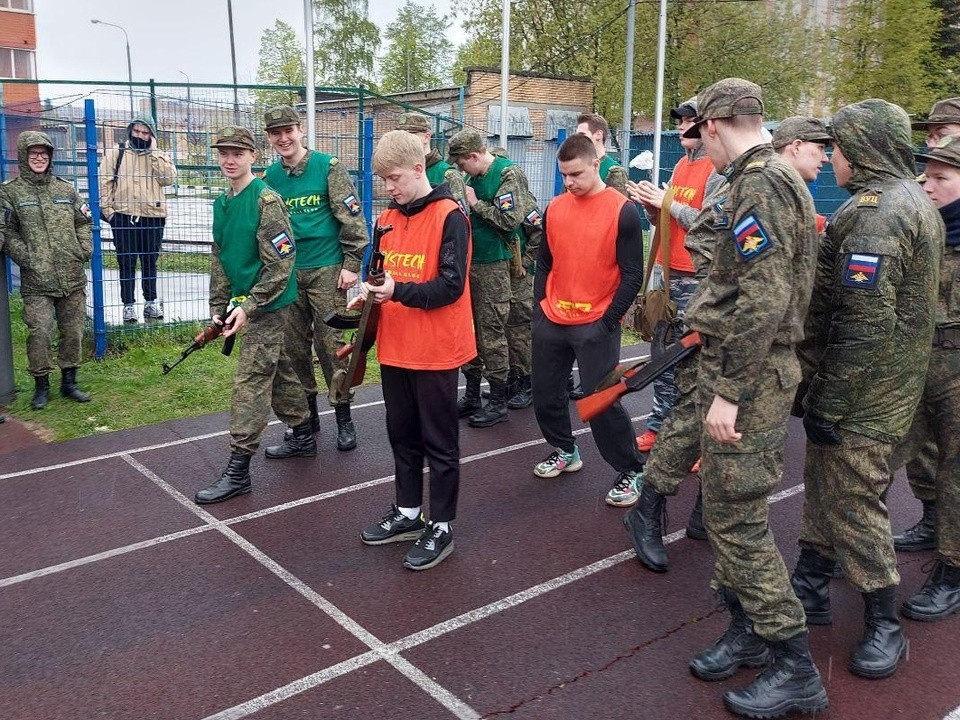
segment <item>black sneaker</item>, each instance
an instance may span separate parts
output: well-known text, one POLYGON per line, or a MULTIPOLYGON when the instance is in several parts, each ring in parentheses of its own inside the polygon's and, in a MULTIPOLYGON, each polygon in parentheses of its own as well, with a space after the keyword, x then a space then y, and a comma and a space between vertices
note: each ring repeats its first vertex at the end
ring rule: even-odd
POLYGON ((452 530, 445 531, 437 525, 428 521, 425 528, 417 541, 405 557, 403 563, 404 567, 411 570, 424 570, 434 567, 444 560, 454 549, 452 530))
POLYGON ((379 523, 364 528, 361 532, 361 539, 363 543, 370 545, 377 545, 418 539, 426 526, 422 514, 412 520, 408 518, 399 511, 396 505, 392 505, 390 510, 384 515, 379 523))

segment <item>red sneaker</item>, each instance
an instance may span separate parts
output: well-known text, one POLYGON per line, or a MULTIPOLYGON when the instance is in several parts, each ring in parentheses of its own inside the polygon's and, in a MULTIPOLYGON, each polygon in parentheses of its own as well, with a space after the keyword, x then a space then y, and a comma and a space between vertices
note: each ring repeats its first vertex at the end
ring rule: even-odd
POLYGON ((691 474, 696 474, 700 472, 701 466, 701 459, 703 458, 698 458, 692 467, 690 471, 691 474))
POLYGON ((652 449, 658 433, 648 429, 642 434, 636 438, 637 447, 640 452, 648 452, 652 449))

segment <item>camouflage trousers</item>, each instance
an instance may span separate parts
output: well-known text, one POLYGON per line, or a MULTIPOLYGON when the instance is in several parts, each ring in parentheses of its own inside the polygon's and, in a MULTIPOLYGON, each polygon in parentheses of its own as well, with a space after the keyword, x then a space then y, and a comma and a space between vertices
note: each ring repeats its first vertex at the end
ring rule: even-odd
MULTIPOLYGON (((651 415, 645 419, 646 428, 659 433, 665 420, 669 417, 677 402, 679 394, 675 381, 675 370, 671 368, 662 374, 653 383, 654 394, 651 415)), ((688 303, 699 285, 699 281, 695 277, 682 276, 670 278, 670 299, 677 305, 677 316, 663 340, 665 345, 675 342, 683 333, 683 320, 688 303)))
POLYGON ((267 425, 271 407, 281 422, 289 426, 299 425, 309 419, 305 392, 294 371, 284 348, 284 340, 288 307, 276 311, 263 313, 248 321, 240 345, 240 354, 235 373, 231 400, 230 441, 231 450, 251 455, 256 452, 262 434, 267 425))
POLYGON ((804 610, 792 589, 787 568, 777 547, 769 523, 768 496, 780 483, 783 465, 783 450, 789 413, 800 376, 799 363, 792 347, 774 345, 751 396, 739 404, 736 427, 743 437, 735 444, 721 444, 708 435, 704 421, 716 394, 713 389, 721 367, 719 347, 703 348, 700 353, 697 407, 701 430, 702 459, 703 521, 716 556, 714 587, 725 587, 736 594, 759 636, 772 641, 789 639, 805 630, 804 610))
POLYGON ((59 341, 57 355, 59 368, 72 368, 80 366, 83 331, 86 315, 85 289, 81 289, 63 297, 23 294, 23 319, 27 329, 27 352, 29 373, 36 378, 49 375, 53 369, 52 352, 55 330, 59 330, 59 341))
POLYGON ((528 273, 522 278, 510 277, 511 291, 508 315, 505 326, 505 330, 508 347, 509 369, 520 375, 529 375, 531 371, 531 327, 533 300, 533 277, 532 273, 528 273))
POLYGON ((938 551, 944 561, 951 566, 960 566, 960 350, 935 347, 932 352, 923 393, 908 435, 893 451, 890 464, 891 474, 906 462, 908 475, 915 494, 919 499, 937 499, 937 530, 938 551))
POLYGON ((693 355, 683 360, 674 367, 677 398, 672 410, 660 429, 655 443, 649 454, 644 472, 645 482, 662 495, 671 496, 676 494, 680 485, 701 453, 700 446, 702 426, 697 410, 697 377, 698 355, 693 355))
POLYGON ((472 264, 469 273, 472 309, 478 356, 463 367, 464 372, 481 371, 488 380, 506 382, 509 363, 509 354, 506 325, 510 310, 511 286, 509 262, 505 260, 487 264, 472 264))
POLYGON ((841 444, 834 446, 821 446, 807 442, 804 476, 805 496, 800 544, 813 549, 825 557, 838 559, 850 583, 861 592, 869 592, 900 583, 888 512, 883 499, 891 482, 890 461, 893 445, 840 428, 841 444))
MULTIPOLYGON (((334 370, 342 368, 346 371, 350 358, 338 359, 335 353, 345 345, 343 332, 329 327, 322 320, 330 310, 344 310, 346 303, 346 292, 336 288, 341 268, 339 264, 320 268, 296 270, 298 297, 288 308, 285 348, 295 372, 307 394, 316 394, 318 390, 313 361, 314 349, 319 360, 322 374, 329 389, 334 370)), ((328 390, 328 399, 333 406, 333 399, 328 390)), ((351 390, 350 400, 354 396, 351 390)))

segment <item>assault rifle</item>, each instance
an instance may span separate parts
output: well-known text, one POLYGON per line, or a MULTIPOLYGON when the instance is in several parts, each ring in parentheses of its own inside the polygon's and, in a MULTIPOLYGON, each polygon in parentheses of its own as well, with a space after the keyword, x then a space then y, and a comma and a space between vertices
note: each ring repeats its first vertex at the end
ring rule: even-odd
MULTIPOLYGON (((167 374, 194 352, 201 349, 221 335, 229 326, 225 324, 219 324, 212 322, 195 336, 192 343, 182 351, 179 358, 172 364, 162 363, 162 376, 167 374)), ((243 296, 231 299, 221 319, 225 320, 231 311, 239 306, 247 299, 243 296)), ((221 351, 222 355, 229 356, 232 352, 237 335, 231 335, 225 339, 221 351)))

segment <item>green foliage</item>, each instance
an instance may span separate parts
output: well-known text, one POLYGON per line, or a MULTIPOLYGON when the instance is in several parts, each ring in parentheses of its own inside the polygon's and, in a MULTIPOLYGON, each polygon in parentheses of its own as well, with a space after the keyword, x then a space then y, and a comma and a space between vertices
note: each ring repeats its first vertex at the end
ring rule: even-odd
POLYGON ((380 33, 378 27, 367 18, 367 0, 314 0, 315 16, 315 63, 318 82, 323 84, 342 87, 353 87, 359 85, 375 87, 374 63, 380 44, 380 33))
POLYGON ((450 82, 450 68, 453 46, 446 33, 450 23, 446 17, 441 15, 431 6, 420 5, 410 0, 405 0, 394 22, 387 26, 384 35, 388 43, 388 48, 381 64, 381 90, 388 93, 425 89, 442 85, 450 82))
POLYGON ((933 0, 932 5, 941 12, 938 28, 933 43, 933 52, 925 63, 938 99, 960 95, 960 0, 933 0))
MULTIPOLYGON (((272 28, 268 29, 262 34, 257 79, 258 83, 270 85, 290 85, 299 86, 305 83, 304 49, 291 26, 278 19, 272 28)), ((255 90, 254 94, 258 105, 264 108, 282 104, 293 104, 299 100, 298 93, 293 91, 267 90, 255 90)))

